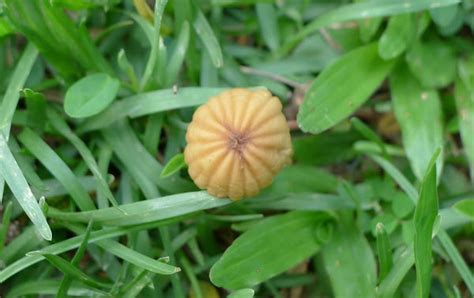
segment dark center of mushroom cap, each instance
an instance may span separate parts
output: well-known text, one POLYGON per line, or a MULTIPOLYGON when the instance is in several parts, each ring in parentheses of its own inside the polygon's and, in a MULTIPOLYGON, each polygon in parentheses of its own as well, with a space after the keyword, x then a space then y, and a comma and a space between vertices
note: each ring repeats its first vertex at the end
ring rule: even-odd
POLYGON ((229 130, 228 143, 229 148, 242 155, 246 145, 247 144, 248 144, 250 140, 249 134, 244 132, 245 133, 235 131, 233 130, 229 130))

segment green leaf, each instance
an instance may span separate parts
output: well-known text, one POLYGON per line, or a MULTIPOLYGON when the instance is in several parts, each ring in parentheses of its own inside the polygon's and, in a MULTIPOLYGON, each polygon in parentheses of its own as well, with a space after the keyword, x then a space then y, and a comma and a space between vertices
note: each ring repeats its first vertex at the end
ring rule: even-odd
POLYGON ((165 86, 170 86, 176 83, 179 71, 185 59, 190 39, 190 33, 189 24, 186 20, 182 26, 177 39, 175 45, 173 49, 172 55, 169 60, 166 71, 165 86))
POLYGON ((430 14, 433 20, 437 25, 441 27, 445 27, 449 25, 454 19, 458 13, 459 5, 455 4, 456 5, 444 6, 446 7, 441 7, 430 9, 430 14))
POLYGON ((343 215, 337 227, 333 233, 333 237, 330 242, 323 246, 321 253, 325 271, 328 275, 331 286, 335 297, 375 297, 374 291, 377 279, 376 276, 376 265, 374 255, 368 242, 364 236, 352 221, 351 213, 343 215))
POLYGON ((87 120, 78 130, 82 132, 104 128, 116 121, 128 117, 134 118, 165 111, 190 107, 198 106, 208 101, 209 98, 218 94, 227 88, 208 88, 189 87, 182 88, 177 91, 170 89, 161 90, 135 95, 116 102, 103 112, 87 120), (161 100, 156 100, 158 98, 161 100))
POLYGON ((439 148, 432 157, 422 184, 418 203, 415 209, 414 221, 415 227, 415 233, 414 246, 416 273, 417 278, 416 285, 417 297, 428 297, 430 292, 432 268, 432 237, 434 224, 438 213, 438 198, 436 172, 436 160, 440 152, 439 148))
POLYGON ((93 287, 104 288, 110 288, 111 285, 96 281, 96 280, 90 277, 79 269, 75 267, 68 262, 62 258, 58 256, 50 254, 42 254, 51 264, 57 268, 62 272, 69 275, 78 280, 88 285, 93 287))
POLYGON ((94 176, 98 182, 98 186, 102 192, 112 204, 112 205, 117 206, 118 204, 109 188, 108 184, 105 177, 102 174, 96 161, 95 160, 93 155, 87 146, 70 128, 64 119, 54 110, 50 108, 47 112, 47 116, 51 123, 53 127, 65 137, 70 142, 71 142, 78 151, 94 176))
MULTIPOLYGON (((418 179, 422 179, 426 171, 431 157, 437 148, 443 146, 443 134, 442 113, 440 100, 436 91, 424 89, 402 64, 394 70, 390 78, 390 85, 395 115, 401 128, 403 144, 412 169, 418 179)), ((438 177, 442 170, 443 157, 441 153, 437 163, 438 177)))
POLYGON ((472 137, 474 134, 474 55, 471 55, 470 59, 465 61, 461 61, 459 66, 460 78, 457 79, 455 83, 455 98, 458 115, 459 129, 465 153, 469 162, 471 176, 471 180, 474 181, 474 143, 472 137))
POLYGON ((207 192, 202 191, 200 192, 190 192, 136 202, 135 203, 120 205, 120 209, 115 207, 105 208, 93 211, 79 212, 64 212, 49 208, 48 217, 59 219, 70 222, 87 222, 92 218, 95 224, 113 226, 118 226, 133 225, 161 220, 183 215, 202 210, 223 206, 232 202, 227 199, 221 199, 210 196, 207 192))
MULTIPOLYGON (((24 297, 28 295, 43 296, 43 295, 52 296, 56 295, 58 291, 60 284, 59 280, 42 279, 42 280, 27 281, 19 283, 11 289, 9 291, 6 297, 9 298, 20 297, 24 297)), ((80 283, 75 281, 70 288, 67 293, 70 297, 77 296, 85 297, 102 296, 107 296, 108 293, 97 289, 92 287, 86 286, 80 283)))
POLYGON ((70 116, 74 118, 86 118, 98 114, 110 105, 115 98, 120 87, 120 82, 116 79, 104 73, 97 73, 85 77, 78 81, 69 88, 66 93, 64 103, 65 112, 70 116))
POLYGON ((417 29, 415 20, 415 16, 411 14, 401 14, 390 18, 386 29, 382 35, 379 41, 378 47, 378 51, 381 57, 387 60, 392 59, 398 56, 404 52, 409 46, 415 37, 416 37, 417 29))
POLYGON ((261 32, 260 32, 263 39, 270 50, 274 51, 279 48, 280 44, 279 32, 278 23, 278 19, 274 4, 270 3, 257 3, 255 6, 257 17, 260 27, 261 32))
POLYGON ((361 106, 380 85, 387 75, 393 64, 393 62, 383 60, 378 56, 376 43, 368 45, 358 48, 348 53, 325 69, 313 82, 305 95, 304 101, 299 111, 297 120, 301 129, 306 132, 319 133, 335 125, 355 111, 361 106))
POLYGON ((50 172, 55 178, 59 180, 64 187, 70 194, 72 198, 81 210, 90 210, 95 209, 94 203, 89 195, 80 183, 78 179, 67 165, 48 144, 41 139, 41 137, 31 130, 27 128, 17 137, 21 142, 50 172))
POLYGON ((6 206, 3 207, 2 222, 2 223, 0 227, 0 251, 4 251, 3 250, 8 233, 12 211, 12 201, 8 202, 6 206))
POLYGON ((376 226, 376 240, 377 252, 379 264, 379 283, 383 281, 392 268, 393 264, 391 246, 390 240, 386 230, 385 229, 383 224, 380 221, 376 226))
POLYGON ((255 293, 256 292, 252 289, 246 288, 248 289, 241 289, 233 292, 228 295, 227 298, 253 298, 255 293))
POLYGON ((25 178, 11 152, 4 136, 1 132, 0 135, 0 176, 4 179, 23 210, 35 226, 38 231, 45 240, 52 240, 52 233, 44 215, 25 178))
POLYGON ((14 30, 8 19, 4 17, 0 17, 0 37, 3 37, 14 33, 14 30))
POLYGON ((322 28, 331 24, 340 23, 352 20, 364 19, 372 17, 391 16, 399 14, 422 11, 427 9, 451 5, 462 2, 459 0, 441 0, 437 1, 429 0, 407 0, 403 1, 395 0, 372 0, 345 5, 330 11, 322 15, 311 22, 285 43, 279 52, 279 58, 288 53, 293 47, 310 35, 322 28))
POLYGON ((192 4, 193 10, 193 26, 198 36, 201 40, 203 45, 207 51, 215 67, 222 67, 224 63, 223 55, 220 46, 219 42, 207 20, 203 13, 199 7, 194 0, 190 0, 192 4))
POLYGON ((406 61, 414 76, 421 82, 424 87, 440 88, 449 85, 454 80, 456 73, 456 56, 454 51, 450 44, 437 39, 422 42, 418 41, 412 46, 410 51, 406 55, 406 61))
POLYGON ((469 216, 474 220, 474 199, 466 199, 456 203, 454 206, 455 209, 469 216))
POLYGON ((325 213, 303 212, 296 211, 282 215, 272 216, 261 221, 236 239, 210 271, 210 280, 217 286, 235 290, 253 286, 287 270, 315 253, 319 250, 323 238, 327 240, 327 233, 331 226, 328 222, 329 218, 325 213))
POLYGON ((184 159, 184 155, 181 153, 176 155, 172 158, 170 160, 164 167, 160 175, 161 178, 165 178, 170 176, 176 173, 181 169, 186 166, 185 160, 184 159))

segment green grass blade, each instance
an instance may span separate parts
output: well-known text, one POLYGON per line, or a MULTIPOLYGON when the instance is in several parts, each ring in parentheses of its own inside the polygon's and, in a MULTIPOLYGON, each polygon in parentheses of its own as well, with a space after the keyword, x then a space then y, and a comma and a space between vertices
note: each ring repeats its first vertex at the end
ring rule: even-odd
POLYGON ((395 293, 399 288, 402 281, 415 262, 414 252, 412 247, 409 247, 402 252, 399 258, 394 260, 395 265, 377 289, 377 293, 378 297, 385 298, 389 298, 394 297, 395 293))
POLYGON ((160 175, 161 178, 165 178, 170 176, 176 173, 181 169, 186 166, 186 164, 184 158, 184 154, 180 153, 171 158, 170 160, 163 168, 163 169, 160 175))
POLYGON ((456 203, 454 206, 454 208, 470 217, 474 220, 474 199, 466 199, 456 203))
POLYGON ((330 11, 317 18, 306 26, 293 37, 287 41, 278 53, 279 58, 285 55, 294 47, 305 38, 322 28, 331 24, 344 22, 352 20, 365 19, 371 17, 376 17, 389 16, 426 10, 432 8, 447 6, 461 2, 461 0, 442 0, 438 1, 432 0, 409 0, 405 1, 393 0, 372 0, 345 5, 330 11))
MULTIPOLYGON (((23 297, 31 295, 41 296, 45 295, 50 296, 54 296, 58 291, 60 285, 60 281, 58 280, 42 279, 44 280, 37 280, 24 282, 20 283, 16 286, 11 289, 6 296, 8 298, 23 297)), ((107 292, 102 291, 92 287, 86 286, 78 282, 73 282, 73 283, 68 292, 69 297, 76 296, 86 297, 101 296, 108 296, 107 292)))
POLYGON ((387 275, 391 270, 393 266, 392 254, 392 250, 390 240, 386 230, 380 221, 376 226, 376 240, 377 252, 379 263, 379 283, 383 281, 387 275))
POLYGON ((21 142, 50 172, 53 176, 61 182, 65 189, 67 189, 74 201, 81 210, 91 210, 95 209, 92 199, 79 182, 78 179, 62 159, 49 147, 47 143, 42 140, 35 132, 27 128, 17 137, 21 142))
POLYGON ((387 60, 392 59, 402 54, 409 46, 414 39, 416 35, 416 20, 414 15, 410 14, 400 14, 402 15, 397 15, 390 18, 386 29, 382 35, 379 41, 378 47, 378 51, 381 57, 387 60))
MULTIPOLYGON (((80 261, 83 257, 86 251, 87 246, 92 228, 92 222, 94 221, 90 220, 88 225, 84 236, 79 248, 71 261, 71 265, 74 266, 78 266, 78 265, 80 261)), ((55 297, 66 297, 73 280, 73 276, 69 275, 70 274, 65 274, 63 280, 62 280, 57 293, 55 297)))
POLYGON ((201 40, 203 45, 206 49, 215 67, 219 68, 223 66, 224 62, 223 56, 219 42, 207 20, 205 16, 199 7, 194 0, 190 0, 192 4, 193 14, 193 26, 198 36, 201 40))
POLYGON ((388 74, 394 62, 383 61, 378 55, 377 50, 377 44, 374 43, 369 45, 358 48, 348 53, 325 69, 312 83, 305 95, 304 101, 299 111, 297 119, 299 126, 304 132, 319 133, 324 131, 335 125, 347 117, 365 102, 369 97, 377 89, 388 74), (363 82, 359 79, 363 77, 363 82))
POLYGON ((168 1, 169 0, 155 0, 154 19, 154 30, 153 37, 151 45, 151 49, 147 63, 142 77, 140 83, 140 90, 144 90, 150 79, 156 66, 157 57, 161 35, 160 31, 161 27, 161 23, 165 7, 168 1))
POLYGON ((255 293, 255 290, 247 288, 248 289, 241 289, 233 292, 228 295, 227 298, 253 298, 255 293))
POLYGON ((50 254, 43 254, 44 257, 54 266, 59 270, 65 274, 69 275, 78 280, 90 286, 100 288, 110 288, 111 285, 96 281, 96 280, 84 273, 79 269, 71 265, 69 262, 58 256, 50 254))
POLYGON ((116 121, 128 117, 134 118, 166 111, 183 108, 198 106, 208 101, 209 98, 225 90, 225 88, 208 88, 188 87, 179 89, 177 93, 172 89, 168 89, 139 94, 124 99, 115 103, 104 112, 86 121, 78 130, 82 132, 104 128, 116 121), (156 100, 158 98, 161 100, 156 100))
POLYGON ((270 3, 257 3, 255 6, 257 17, 260 27, 261 33, 260 31, 261 36, 269 49, 273 51, 277 50, 280 45, 280 38, 278 24, 278 19, 274 4, 270 3))
POLYGON ((417 278, 416 283, 416 287, 417 297, 428 297, 430 292, 432 268, 432 236, 434 223, 438 214, 438 198, 436 172, 436 160, 440 152, 439 148, 432 157, 422 184, 418 203, 416 207, 414 216, 415 232, 414 246, 416 273, 417 278))
POLYGON ((182 26, 181 30, 175 44, 172 56, 170 58, 168 65, 167 65, 165 81, 165 86, 169 87, 175 83, 178 77, 178 73, 182 66, 187 52, 188 46, 190 39, 190 28, 189 24, 186 20, 182 26))
POLYGON ((105 178, 102 174, 96 161, 95 160, 93 155, 90 151, 85 143, 71 130, 66 122, 56 111, 52 109, 48 109, 47 114, 49 120, 53 127, 66 138, 69 142, 73 144, 82 157, 97 181, 98 186, 103 194, 104 193, 107 198, 113 206, 117 206, 118 204, 109 188, 108 184, 105 178))
POLYGON ((0 228, 0 252, 3 251, 3 250, 8 232, 12 211, 12 202, 10 201, 3 209, 2 220, 2 224, 0 228))
POLYGON ((28 216, 44 239, 48 240, 52 240, 52 232, 40 207, 19 167, 10 150, 4 136, 0 132, 0 175, 5 180, 15 197, 26 214, 28 216))
POLYGON ((173 217, 183 215, 202 210, 223 206, 232 203, 227 199, 221 199, 210 196, 207 192, 201 191, 172 195, 123 205, 119 205, 121 210, 113 207, 91 211, 81 212, 64 212, 50 208, 48 215, 49 217, 72 222, 87 222, 92 218, 95 224, 111 226, 119 226, 139 224, 172 218, 173 217))

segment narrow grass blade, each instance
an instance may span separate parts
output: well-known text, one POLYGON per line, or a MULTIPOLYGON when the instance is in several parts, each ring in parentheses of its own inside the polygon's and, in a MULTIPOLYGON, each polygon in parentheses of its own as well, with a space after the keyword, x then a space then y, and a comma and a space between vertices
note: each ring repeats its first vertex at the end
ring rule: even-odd
POLYGON ((416 20, 414 15, 410 14, 402 14, 400 15, 392 16, 389 20, 387 27, 380 39, 378 46, 378 51, 381 57, 387 60, 392 59, 402 54, 409 46, 416 36, 416 20))
POLYGON ((193 12, 193 26, 198 36, 201 40, 203 45, 206 49, 215 67, 219 68, 223 66, 224 62, 223 55, 220 46, 219 42, 207 20, 205 16, 199 7, 194 0, 190 0, 192 4, 193 12))
POLYGON ((5 138, 1 132, 0 135, 0 175, 7 183, 10 189, 26 214, 28 216, 44 239, 48 240, 52 240, 52 232, 40 207, 19 167, 9 148, 5 138))
POLYGON ((163 169, 160 175, 161 178, 165 178, 170 176, 176 173, 181 169, 186 166, 186 164, 184 160, 184 154, 180 153, 171 158, 170 160, 163 168, 163 169))
POLYGON ((176 82, 178 76, 179 70, 180 70, 185 59, 190 38, 190 28, 189 24, 186 20, 182 26, 178 37, 175 44, 172 56, 171 56, 167 66, 165 82, 165 86, 169 87, 176 82))
POLYGON ((430 163, 421 187, 420 196, 415 211, 414 219, 415 229, 414 251, 415 255, 416 274, 417 278, 416 283, 416 287, 417 297, 428 297, 430 292, 432 268, 432 236, 434 223, 438 214, 438 197, 437 190, 436 167, 436 160, 440 152, 439 148, 431 159, 430 163))
POLYGON ((177 92, 172 89, 168 89, 139 94, 124 99, 115 103, 104 112, 86 121, 78 130, 82 132, 104 128, 116 121, 128 117, 135 118, 160 112, 190 107, 198 106, 208 101, 209 98, 225 90, 225 88, 208 88, 188 87, 179 89, 177 92))
POLYGON ((391 270, 393 266, 392 253, 391 245, 389 237, 382 223, 378 223, 376 226, 376 239, 377 251, 379 263, 379 283, 383 281, 387 275, 391 270))
POLYGON ((2 220, 2 224, 0 228, 0 252, 3 251, 3 250, 8 232, 12 211, 12 202, 10 201, 3 209, 2 220))
POLYGON ((27 128, 17 137, 21 142, 50 172, 53 176, 61 182, 65 189, 67 189, 74 201, 82 211, 95 209, 92 199, 79 182, 78 179, 66 164, 35 132, 27 128))
MULTIPOLYGON (((80 261, 83 257, 85 253, 89 239, 91 230, 92 230, 92 222, 94 221, 90 220, 88 225, 82 241, 80 246, 76 253, 71 261, 71 265, 75 267, 77 267, 80 261)), ((62 280, 57 293, 56 297, 66 297, 73 280, 73 276, 68 274, 65 274, 63 280, 62 280)))
MULTIPOLYGON (((42 280, 38 280, 23 282, 14 287, 10 290, 6 296, 6 298, 24 297, 32 295, 37 296, 53 296, 57 294, 60 285, 60 281, 55 279, 44 279, 42 280)), ((104 291, 91 287, 82 284, 74 281, 67 294, 71 297, 77 296, 84 297, 103 296, 107 297, 108 293, 104 291)))
POLYGON ((474 199, 466 199, 456 203, 454 206, 454 208, 470 217, 474 220, 474 199))
POLYGON ((165 7, 168 1, 166 0, 155 0, 154 17, 154 30, 150 54, 142 77, 140 83, 140 90, 144 90, 149 81, 152 74, 156 66, 157 57, 160 39, 161 37, 160 31, 161 27, 161 23, 165 7))
POLYGON ((273 3, 256 3, 255 7, 260 28, 260 33, 267 46, 270 50, 274 51, 278 49, 280 45, 280 40, 278 24, 278 19, 276 11, 273 3))
POLYGON ((78 151, 82 157, 97 181, 100 189, 106 196, 113 206, 117 206, 118 204, 109 188, 108 184, 105 178, 102 174, 96 161, 95 160, 93 155, 90 151, 85 143, 71 130, 66 122, 56 111, 52 109, 47 109, 47 115, 49 120, 53 127, 67 139, 71 142, 78 151))
POLYGON ((121 226, 139 224, 162 220, 202 210, 223 206, 232 203, 227 199, 220 199, 211 196, 204 191, 172 195, 123 205, 120 205, 120 210, 114 207, 84 212, 63 212, 50 208, 48 215, 49 217, 72 222, 87 222, 92 218, 96 224, 111 226, 121 226))
POLYGON ((96 281, 96 280, 84 273, 79 269, 73 266, 68 262, 62 258, 58 256, 50 254, 43 254, 44 257, 54 266, 58 269, 65 274, 69 275, 78 280, 90 286, 100 288, 110 288, 111 285, 96 281))
POLYGON ((393 0, 372 0, 345 5, 330 11, 322 15, 307 25, 297 34, 288 40, 278 52, 278 57, 282 57, 288 53, 300 42, 305 38, 320 29, 331 24, 373 17, 389 16, 406 13, 416 12, 438 7, 449 6, 461 2, 461 0, 442 0, 438 1, 430 0, 409 0, 405 1, 393 0))
POLYGON ((252 289, 248 288, 246 289, 241 289, 233 292, 228 295, 227 298, 253 298, 255 293, 256 292, 252 289))

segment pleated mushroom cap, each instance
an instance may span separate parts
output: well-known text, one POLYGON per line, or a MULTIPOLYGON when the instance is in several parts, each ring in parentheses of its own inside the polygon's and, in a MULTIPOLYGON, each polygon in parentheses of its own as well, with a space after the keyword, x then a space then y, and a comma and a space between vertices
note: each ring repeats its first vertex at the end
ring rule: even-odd
POLYGON ((206 189, 212 195, 219 197, 228 197, 234 200, 254 196, 263 188, 267 186, 272 182, 272 178, 280 171, 282 167, 291 162, 292 149, 289 129, 285 118, 282 112, 282 106, 279 100, 266 90, 251 91, 246 89, 236 88, 224 92, 212 98, 205 104, 197 109, 189 126, 186 135, 187 145, 184 152, 189 174, 197 186, 202 189, 206 189))

